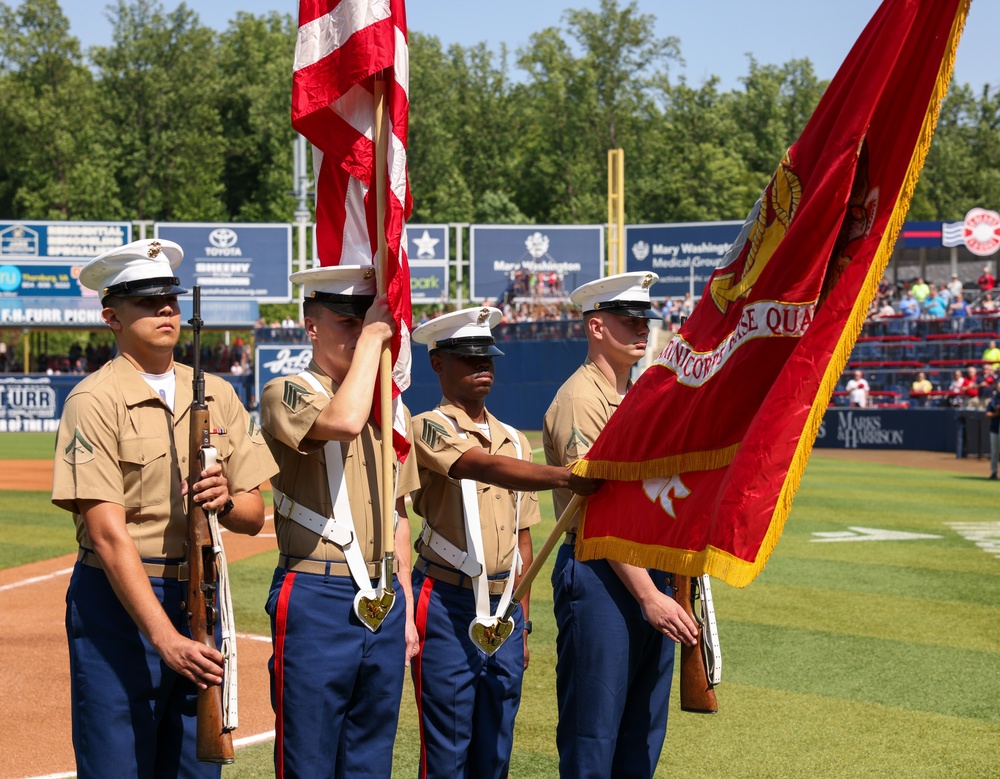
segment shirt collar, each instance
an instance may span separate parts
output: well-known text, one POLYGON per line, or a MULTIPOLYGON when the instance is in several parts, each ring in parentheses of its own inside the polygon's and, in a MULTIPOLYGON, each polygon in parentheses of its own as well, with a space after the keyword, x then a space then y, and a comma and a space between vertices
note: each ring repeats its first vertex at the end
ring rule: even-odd
MULTIPOLYGON (((584 367, 590 377, 604 396, 609 405, 616 407, 620 404, 622 399, 615 386, 611 384, 595 363, 589 357, 585 360, 584 367)), ((626 389, 630 388, 633 384, 629 378, 626 389)))
MULTIPOLYGON (((476 435, 481 438, 483 434, 481 428, 474 422, 464 410, 442 397, 438 407, 441 412, 455 420, 459 428, 463 432, 476 435)), ((495 453, 506 440, 510 440, 510 436, 505 426, 500 423, 485 409, 486 418, 490 433, 490 451, 495 453)))

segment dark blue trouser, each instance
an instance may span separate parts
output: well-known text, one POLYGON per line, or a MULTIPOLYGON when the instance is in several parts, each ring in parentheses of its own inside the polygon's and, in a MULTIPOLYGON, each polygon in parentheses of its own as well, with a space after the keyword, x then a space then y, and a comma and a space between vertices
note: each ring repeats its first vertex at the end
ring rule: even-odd
POLYGON ((287 572, 279 567, 274 574, 266 609, 271 618, 273 654, 269 662, 272 702, 276 716, 275 766, 277 779, 341 779, 384 779, 390 776, 403 682, 405 643, 405 599, 394 577, 395 604, 375 634, 360 624, 352 608, 357 588, 350 577, 287 572))
MULTIPOLYGON (((567 779, 650 778, 654 774, 665 736, 674 657, 674 644, 646 622, 640 607, 605 560, 576 562, 571 544, 564 544, 559 548, 552 578, 557 626, 557 692, 558 706, 557 743, 560 759, 560 775, 567 779)), ((650 571, 659 590, 670 593, 666 574, 650 571)))
MULTIPOLYGON (((513 743, 514 722, 519 707, 524 663, 522 609, 518 607, 513 616, 515 625, 512 634, 494 654, 488 657, 469 638, 468 629, 476 614, 473 591, 425 576, 420 570, 413 570, 413 581, 417 628, 422 650, 411 666, 420 720, 421 752, 418 777, 430 779, 501 779, 507 775, 513 743)), ((491 596, 491 610, 496 610, 500 595, 491 596)))
MULTIPOLYGON (((222 767, 196 761, 196 685, 171 670, 143 636, 113 590, 103 570, 76 563, 67 594, 66 623, 70 660, 73 741, 79 779, 112 777, 218 779, 222 767)), ((186 599, 187 582, 151 577, 150 584, 172 622, 185 635, 190 635, 180 604, 186 599)))

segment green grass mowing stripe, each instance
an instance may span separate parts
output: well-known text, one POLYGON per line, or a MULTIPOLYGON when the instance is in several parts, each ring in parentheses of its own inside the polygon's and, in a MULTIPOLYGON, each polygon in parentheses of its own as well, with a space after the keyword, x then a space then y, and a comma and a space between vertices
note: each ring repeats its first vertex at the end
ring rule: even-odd
POLYGON ((53 456, 56 437, 55 433, 19 433, 0 433, 0 460, 11 459, 43 459, 51 460, 53 456))
POLYGON ((50 501, 50 493, 34 491, 3 491, 3 510, 0 514, 0 568, 14 567, 75 552, 77 547, 72 516, 67 512, 52 505, 50 501))
POLYGON ((997 777, 995 746, 1000 738, 1000 727, 994 724, 873 704, 727 682, 719 687, 720 713, 711 716, 679 714, 672 704, 666 743, 657 776, 684 776, 693 779, 830 779, 866 777, 889 777, 933 779, 953 779, 957 777, 997 777))
MULTIPOLYGON (((856 562, 852 560, 811 559, 782 556, 773 560, 757 580, 746 592, 756 592, 760 587, 773 585, 802 586, 804 582, 817 589, 835 589, 847 592, 877 595, 902 595, 950 603, 988 606, 1000 604, 1000 566, 995 559, 976 550, 974 561, 984 558, 992 572, 982 573, 955 569, 961 564, 968 565, 970 561, 950 554, 944 555, 934 546, 932 555, 925 550, 919 562, 938 562, 942 556, 956 564, 943 575, 941 570, 904 565, 895 560, 887 561, 883 550, 880 562, 856 562)), ((731 589, 720 584, 719 591, 725 592, 731 589)), ((898 554, 900 550, 895 548, 893 554, 898 554)))
POLYGON ((958 473, 817 457, 810 460, 802 486, 795 500, 793 513, 810 508, 828 512, 828 517, 840 522, 850 518, 849 524, 863 525, 874 520, 911 524, 917 527, 939 526, 943 522, 985 516, 990 517, 1000 491, 994 483, 958 473))
MULTIPOLYGON (((798 539, 787 531, 779 543, 775 559, 771 561, 754 583, 768 581, 770 576, 799 574, 804 571, 793 571, 788 574, 777 573, 787 567, 802 566, 807 569, 814 564, 819 568, 828 563, 840 563, 868 565, 874 568, 925 570, 929 578, 924 586, 939 583, 942 574, 955 573, 987 578, 1000 575, 1000 566, 995 556, 976 547, 973 541, 963 538, 950 528, 941 527, 936 530, 940 538, 897 541, 862 541, 819 543, 812 542, 812 537, 798 539)), ((826 526, 822 531, 835 530, 844 533, 851 524, 845 523, 838 526, 826 526)), ((923 528, 909 528, 917 532, 925 532, 923 528)), ((888 526, 881 523, 882 529, 888 526)))
MULTIPOLYGON (((1000 648, 996 640, 996 626, 1000 621, 1000 605, 958 604, 933 600, 929 589, 926 597, 885 596, 859 592, 768 584, 759 586, 752 595, 744 597, 719 594, 715 599, 718 613, 725 616, 719 631, 725 631, 725 621, 730 619, 805 630, 830 630, 838 633, 978 651, 1000 653, 1000 648)), ((1000 654, 995 658, 1000 664, 1000 654)))
POLYGON ((1000 712, 995 704, 1000 697, 1000 677, 997 673, 997 653, 980 652, 945 646, 930 646, 869 636, 858 636, 830 631, 809 630, 728 620, 719 628, 724 642, 724 674, 735 683, 877 704, 1000 724, 1000 712))

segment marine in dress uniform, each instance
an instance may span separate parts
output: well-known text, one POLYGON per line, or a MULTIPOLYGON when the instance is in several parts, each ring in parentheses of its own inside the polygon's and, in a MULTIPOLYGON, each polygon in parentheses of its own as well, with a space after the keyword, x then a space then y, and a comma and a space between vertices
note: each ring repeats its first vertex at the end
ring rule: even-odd
POLYGON ((180 333, 179 286, 173 270, 183 258, 182 248, 173 242, 141 240, 115 249, 92 260, 81 272, 81 284, 99 291, 104 307, 102 317, 114 333, 121 355, 80 381, 65 402, 56 443, 52 503, 73 513, 80 552, 68 589, 66 621, 70 658, 73 740, 79 777, 219 777, 220 766, 196 762, 196 688, 222 682, 223 655, 191 639, 183 603, 186 598, 186 497, 192 495, 208 510, 219 510, 220 521, 231 531, 256 534, 264 522, 264 508, 258 487, 276 470, 264 441, 228 382, 207 374, 206 395, 212 425, 211 442, 218 451, 218 464, 203 472, 203 479, 187 489, 192 368, 174 363, 172 354, 180 333))
POLYGON ((315 779, 326 777, 389 777, 404 671, 417 646, 410 583, 410 536, 403 495, 419 486, 414 456, 408 456, 396 474, 382 474, 382 432, 370 417, 379 355, 395 326, 385 298, 376 300, 372 265, 324 267, 291 275, 291 281, 303 284, 305 329, 313 345, 313 360, 305 373, 271 380, 263 389, 261 405, 263 433, 280 468, 272 481, 279 556, 266 608, 272 620, 273 654, 269 664, 276 721, 276 776, 315 779), (397 595, 385 620, 373 631, 360 622, 354 601, 366 590, 381 592, 383 558, 387 544, 393 544, 399 571, 386 580, 397 595), (383 539, 381 485, 385 477, 396 478, 398 520, 394 539, 383 539))
MULTIPOLYGON (((557 626, 557 740, 561 776, 576 779, 587 777, 653 777, 665 735, 675 642, 695 643, 696 627, 674 600, 667 574, 601 560, 578 562, 573 555, 577 528, 574 522, 557 554, 552 578, 557 626)), ((651 273, 625 273, 588 283, 573 291, 570 299, 583 310, 588 344, 588 359, 561 387, 543 419, 543 443, 548 464, 567 465, 585 455, 628 390, 630 369, 643 355, 649 330, 648 320, 660 317, 650 309, 648 288, 659 278, 651 273)), ((559 516, 571 498, 564 490, 555 490, 552 501, 559 516)))
POLYGON ((412 495, 414 510, 424 518, 413 579, 420 650, 412 668, 421 732, 420 777, 499 779, 508 773, 523 673, 528 663, 528 597, 523 597, 513 615, 513 633, 496 651, 489 655, 469 637, 472 623, 478 619, 487 624, 502 614, 510 602, 517 574, 533 559, 530 528, 540 521, 536 490, 559 486, 590 494, 600 482, 576 477, 566 468, 535 465, 526 436, 487 413, 484 402, 493 385, 495 356, 502 356, 490 331, 502 318, 499 309, 487 307, 461 310, 433 319, 414 330, 413 341, 428 345, 432 367, 439 378, 444 396, 436 409, 413 418, 412 431, 421 488, 412 495))

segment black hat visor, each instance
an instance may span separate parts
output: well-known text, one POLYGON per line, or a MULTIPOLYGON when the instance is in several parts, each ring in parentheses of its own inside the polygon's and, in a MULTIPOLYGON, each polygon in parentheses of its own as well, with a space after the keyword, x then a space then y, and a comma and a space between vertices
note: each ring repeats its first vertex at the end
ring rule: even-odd
POLYGON ((175 277, 160 277, 118 283, 105 288, 101 303, 109 297, 154 297, 187 294, 189 290, 179 286, 179 278, 175 277))
POLYGON ((602 302, 598 303, 591 311, 604 312, 626 317, 649 319, 662 320, 662 316, 648 306, 648 303, 641 301, 636 301, 614 300, 615 301, 602 302))
POLYGON ((453 354, 465 356, 504 356, 503 352, 496 347, 494 339, 489 336, 474 336, 470 337, 447 339, 436 341, 434 347, 431 351, 443 351, 453 354))
POLYGON ((375 299, 375 295, 351 295, 317 292, 310 298, 319 302, 329 309, 340 315, 353 318, 364 318, 375 299))

